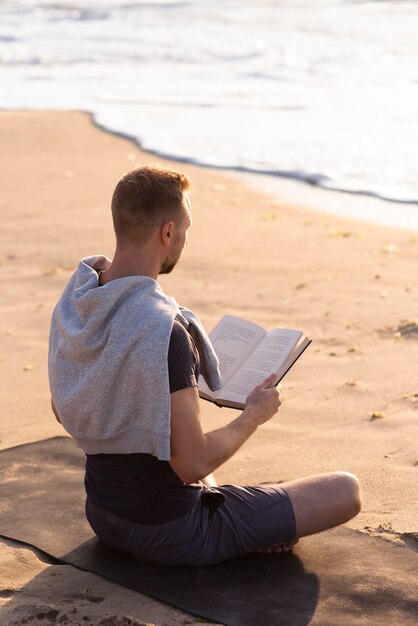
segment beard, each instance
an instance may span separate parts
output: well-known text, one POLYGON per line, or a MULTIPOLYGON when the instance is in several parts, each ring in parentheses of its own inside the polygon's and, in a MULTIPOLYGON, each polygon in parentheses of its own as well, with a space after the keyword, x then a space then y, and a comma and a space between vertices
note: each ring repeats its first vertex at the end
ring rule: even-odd
POLYGON ((179 259, 178 258, 174 259, 166 258, 163 262, 160 269, 159 274, 169 274, 173 270, 177 263, 179 259))
POLYGON ((160 275, 163 274, 169 274, 174 268, 178 262, 181 256, 182 250, 178 251, 177 251, 170 256, 165 259, 162 263, 159 273, 160 275))

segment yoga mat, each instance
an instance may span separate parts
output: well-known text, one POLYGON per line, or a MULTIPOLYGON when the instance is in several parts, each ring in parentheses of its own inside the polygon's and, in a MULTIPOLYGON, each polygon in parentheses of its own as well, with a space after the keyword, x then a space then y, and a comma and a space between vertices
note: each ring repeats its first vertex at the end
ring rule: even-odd
POLYGON ((95 538, 84 516, 84 493, 83 482, 84 456, 69 437, 59 437, 0 451, 0 535, 36 547, 58 561, 88 571, 182 609, 228 626, 300 626, 308 624, 343 626, 393 624, 397 626, 417 625, 418 617, 417 582, 418 553, 346 528, 339 528, 301 540, 293 554, 275 555, 256 554, 217 565, 195 568, 153 566, 142 563, 125 554, 105 547, 95 538))

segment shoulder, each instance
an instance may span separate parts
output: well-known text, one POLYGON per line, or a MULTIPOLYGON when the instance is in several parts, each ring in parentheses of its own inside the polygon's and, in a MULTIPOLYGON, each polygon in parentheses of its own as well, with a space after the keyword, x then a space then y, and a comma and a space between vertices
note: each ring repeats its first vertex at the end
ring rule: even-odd
POLYGON ((195 353, 196 349, 194 342, 192 338, 186 329, 178 320, 174 320, 173 326, 170 338, 169 351, 177 352, 178 351, 182 352, 186 350, 195 353))
POLYGON ((196 386, 199 373, 199 355, 192 339, 188 332, 181 323, 175 320, 173 325, 168 352, 168 366, 170 390, 171 393, 187 387, 196 386))

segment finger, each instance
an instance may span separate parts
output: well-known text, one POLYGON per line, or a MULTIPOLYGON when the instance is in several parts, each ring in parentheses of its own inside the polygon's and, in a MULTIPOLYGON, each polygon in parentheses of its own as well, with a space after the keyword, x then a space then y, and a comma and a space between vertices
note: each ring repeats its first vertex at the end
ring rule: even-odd
POLYGON ((271 387, 274 383, 276 379, 276 375, 275 373, 271 373, 258 387, 260 389, 266 389, 271 387))

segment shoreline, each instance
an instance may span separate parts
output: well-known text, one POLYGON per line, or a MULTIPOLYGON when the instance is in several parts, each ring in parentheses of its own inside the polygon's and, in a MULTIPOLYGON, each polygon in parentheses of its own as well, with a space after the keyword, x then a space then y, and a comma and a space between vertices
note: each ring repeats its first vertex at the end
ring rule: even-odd
MULTIPOLYGON (((315 342, 283 382, 283 404, 276 418, 258 430, 248 443, 215 473, 219 483, 259 484, 339 469, 354 472, 363 484, 364 510, 348 526, 417 550, 418 502, 412 501, 410 487, 417 477, 416 421, 418 406, 418 389, 414 364, 418 355, 417 280, 418 237, 411 231, 386 227, 313 211, 300 204, 263 193, 233 175, 159 159, 161 165, 187 171, 192 180, 193 225, 185 255, 172 275, 161 277, 162 288, 179 302, 196 311, 209 331, 225 312, 253 320, 264 327, 284 326, 303 329, 315 342)), ((156 160, 131 142, 98 129, 87 114, 75 112, 4 112, 0 112, 0 151, 4 165, 1 171, 3 228, 0 233, 2 290, 0 309, 2 346, 0 370, 7 393, 0 423, 0 449, 66 433, 55 421, 50 410, 46 363, 49 322, 52 309, 80 257, 102 252, 111 258, 114 246, 109 206, 113 187, 124 171, 156 160)), ((3 589, 22 589, 18 596, 0 599, 0 618, 9 606, 25 604, 26 582, 47 568, 31 551, 1 542, 0 558, 3 589)), ((202 419, 205 431, 218 428, 235 416, 233 412, 202 402, 202 419)), ((136 610, 135 617, 152 615, 148 604, 144 610, 140 594, 123 591, 124 605, 114 605, 114 612, 136 610)), ((80 573, 73 574, 67 567, 63 580, 74 595, 80 573)), ((112 586, 88 575, 86 585, 105 585, 110 598, 112 586)), ((30 602, 40 601, 41 583, 30 602)), ((163 623, 180 624, 178 614, 163 623)))
POLYGON ((285 202, 294 205, 299 205, 317 212, 354 220, 359 220, 378 225, 418 231, 418 200, 412 201, 395 200, 379 197, 374 191, 352 191, 348 189, 340 189, 313 184, 303 179, 297 179, 291 176, 246 170, 238 167, 231 168, 204 163, 194 159, 180 158, 165 152, 143 148, 142 143, 133 135, 112 129, 98 121, 94 112, 88 111, 80 111, 89 116, 94 126, 100 130, 115 136, 132 142, 140 150, 154 158, 179 163, 183 167, 191 166, 200 168, 216 174, 234 177, 251 186, 256 190, 273 195, 281 202, 285 202))
POLYGON ((214 175, 236 178, 255 190, 275 197, 279 202, 310 209, 314 212, 375 225, 402 229, 412 231, 418 231, 418 201, 393 200, 378 196, 374 191, 355 191, 323 186, 290 176, 253 171, 214 165, 191 159, 176 157, 164 152, 144 148, 134 135, 110 128, 98 121, 95 113, 89 110, 79 109, 61 110, 63 109, 37 110, 20 108, 16 109, 0 109, 0 113, 61 113, 86 115, 98 130, 120 139, 128 141, 139 151, 149 155, 152 160, 159 160, 176 163, 182 167, 198 168, 214 175))

